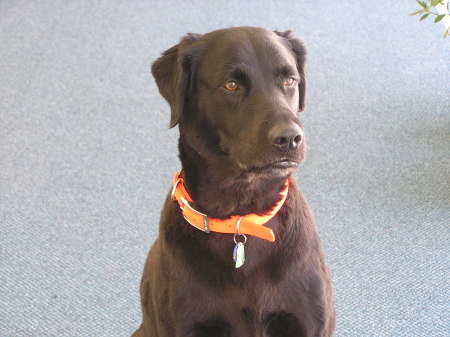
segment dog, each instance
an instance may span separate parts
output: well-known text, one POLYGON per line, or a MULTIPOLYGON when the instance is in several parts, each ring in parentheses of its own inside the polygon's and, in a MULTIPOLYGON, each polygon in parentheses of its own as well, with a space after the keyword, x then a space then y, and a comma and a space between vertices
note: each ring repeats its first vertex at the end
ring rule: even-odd
POLYGON ((151 249, 144 268, 140 291, 143 317, 143 322, 133 336, 140 337, 331 337, 335 329, 335 313, 331 279, 312 213, 293 176, 298 164, 304 160, 306 148, 303 127, 298 116, 305 106, 305 45, 291 31, 281 32, 252 27, 234 27, 203 34, 188 34, 152 64, 152 72, 161 95, 168 101, 171 110, 170 127, 180 126, 179 153, 182 169, 177 173, 162 210, 158 237, 151 249))

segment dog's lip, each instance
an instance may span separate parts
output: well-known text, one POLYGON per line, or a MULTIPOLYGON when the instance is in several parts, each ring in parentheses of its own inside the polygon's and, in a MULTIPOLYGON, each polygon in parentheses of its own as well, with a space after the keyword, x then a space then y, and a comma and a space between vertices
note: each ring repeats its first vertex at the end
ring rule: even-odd
POLYGON ((263 171, 277 169, 292 169, 297 167, 299 163, 299 162, 294 160, 290 158, 282 158, 280 159, 263 165, 251 166, 244 164, 238 162, 238 166, 243 169, 247 171, 263 171))
POLYGON ((298 162, 291 160, 293 159, 286 158, 282 158, 282 159, 273 163, 267 166, 271 167, 288 168, 298 167, 298 162))
POLYGON ((298 162, 293 159, 288 157, 284 157, 276 161, 276 163, 296 163, 298 162))

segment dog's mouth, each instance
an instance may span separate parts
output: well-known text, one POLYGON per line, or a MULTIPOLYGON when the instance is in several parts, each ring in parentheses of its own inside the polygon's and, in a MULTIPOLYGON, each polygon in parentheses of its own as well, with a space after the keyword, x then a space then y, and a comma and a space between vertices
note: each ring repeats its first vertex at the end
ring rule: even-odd
POLYGON ((298 166, 298 162, 291 160, 293 159, 284 158, 283 159, 261 166, 255 168, 254 171, 261 172, 261 173, 278 174, 276 175, 284 174, 288 174, 295 170, 298 166))
POLYGON ((218 152, 221 155, 227 158, 236 165, 239 170, 244 173, 259 173, 281 175, 289 175, 295 170, 304 159, 304 153, 300 150, 288 151, 284 154, 278 153, 268 153, 264 151, 257 153, 252 152, 252 155, 238 155, 232 151, 228 147, 221 146, 218 152), (251 159, 247 161, 241 159, 245 158, 251 159))
POLYGON ((284 169, 295 168, 298 166, 298 162, 292 160, 292 159, 287 158, 283 158, 280 160, 275 162, 268 165, 268 167, 284 169))
POLYGON ((239 167, 249 173, 258 173, 275 174, 279 175, 280 174, 289 174, 298 167, 299 162, 294 160, 291 158, 282 158, 275 161, 266 164, 252 165, 245 164, 241 163, 237 163, 239 167))

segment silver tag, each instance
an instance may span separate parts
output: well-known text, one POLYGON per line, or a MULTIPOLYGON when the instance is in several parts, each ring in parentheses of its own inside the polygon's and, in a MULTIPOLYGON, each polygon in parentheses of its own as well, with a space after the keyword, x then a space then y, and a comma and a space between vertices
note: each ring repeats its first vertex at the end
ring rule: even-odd
POLYGON ((235 268, 239 268, 244 264, 245 260, 245 253, 244 244, 241 242, 237 242, 234 248, 233 255, 233 259, 235 263, 235 268))

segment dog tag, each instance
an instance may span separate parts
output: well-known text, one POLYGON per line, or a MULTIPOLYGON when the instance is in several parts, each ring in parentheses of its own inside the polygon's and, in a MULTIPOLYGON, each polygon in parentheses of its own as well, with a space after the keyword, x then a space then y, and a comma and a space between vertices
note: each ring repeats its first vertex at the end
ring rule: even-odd
POLYGON ((239 268, 244 264, 245 260, 245 255, 244 244, 241 242, 237 242, 234 248, 233 254, 233 258, 235 263, 235 268, 239 268))

